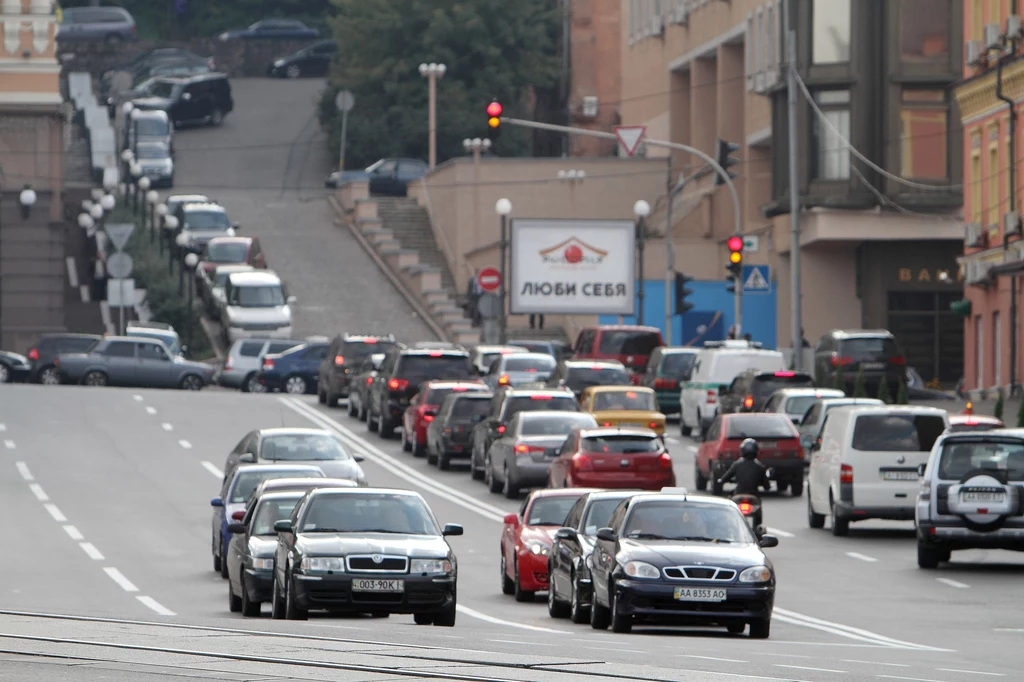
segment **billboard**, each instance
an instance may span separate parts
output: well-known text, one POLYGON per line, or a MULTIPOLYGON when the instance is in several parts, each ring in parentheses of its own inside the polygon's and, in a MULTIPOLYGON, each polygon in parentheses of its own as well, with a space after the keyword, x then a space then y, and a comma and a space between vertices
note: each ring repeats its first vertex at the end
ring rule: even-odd
POLYGON ((635 308, 635 228, 632 220, 516 219, 511 220, 510 237, 510 313, 515 314, 599 314, 633 315, 635 308))

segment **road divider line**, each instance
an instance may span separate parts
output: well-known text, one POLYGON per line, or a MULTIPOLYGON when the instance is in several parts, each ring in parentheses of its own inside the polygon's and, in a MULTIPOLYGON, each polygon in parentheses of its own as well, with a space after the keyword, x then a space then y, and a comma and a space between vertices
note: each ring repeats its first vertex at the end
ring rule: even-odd
POLYGON ((150 406, 146 406, 146 412, 151 415, 153 415, 157 414, 157 411, 155 407, 150 406))
POLYGON ((6 429, 6 425, 2 423, 0 423, 0 432, 4 432, 8 429, 6 429))
POLYGON ((970 585, 952 579, 946 578, 936 578, 937 581, 951 587, 959 589, 966 589, 970 588, 970 585))
POLYGON ((705 656, 684 654, 675 654, 679 657, 723 662, 738 663, 749 663, 749 661, 716 657, 705 656))
POLYGON ((778 667, 790 669, 797 669, 801 670, 825 672, 838 673, 848 673, 848 671, 835 669, 827 669, 814 667, 782 664, 773 664, 774 667, 778 667))
POLYGON ((143 400, 143 396, 139 394, 135 394, 134 396, 133 394, 133 399, 138 402, 142 402, 143 400))
POLYGON ((67 519, 63 513, 59 509, 55 504, 49 503, 45 503, 44 506, 49 514, 59 523, 63 523, 67 521, 67 519))
POLYGON ((45 502, 49 501, 49 498, 47 494, 43 489, 40 484, 36 483, 32 483, 28 486, 37 499, 38 501, 45 502))
POLYGON ((92 543, 86 542, 80 542, 79 545, 91 559, 96 560, 103 560, 104 556, 99 551, 92 543))
POLYGON ((162 423, 162 425, 161 425, 163 429, 164 430, 169 432, 173 430, 173 426, 169 423, 162 423))
POLYGON ((462 613, 467 616, 490 623, 500 625, 533 631, 557 634, 572 634, 567 631, 529 625, 505 620, 488 615, 467 607, 461 604, 457 604, 456 608, 458 612, 462 613))
POLYGON ((376 447, 371 445, 334 420, 319 413, 314 409, 293 398, 280 398, 284 405, 320 426, 334 431, 345 441, 359 450, 369 460, 428 493, 438 496, 490 520, 502 522, 505 515, 504 511, 468 494, 461 492, 417 471, 376 447))
POLYGON ((166 616, 175 616, 176 613, 165 607, 151 597, 147 596, 136 596, 136 599, 159 615, 166 616))
POLYGON ((214 476, 220 479, 223 479, 225 473, 209 461, 202 461, 201 464, 204 468, 214 476))
POLYGON ((948 669, 938 668, 937 671, 946 672, 962 673, 970 675, 997 676, 1002 677, 1006 674, 990 672, 985 672, 974 670, 948 669))
POLYGON ((767 527, 766 529, 768 533, 781 537, 786 538, 792 538, 796 536, 793 533, 779 529, 770 527, 767 527))
POLYGON ((15 449, 16 445, 14 440, 6 439, 5 441, 4 439, 4 444, 7 449, 15 449))
POLYGON ((192 449, 192 445, 189 441, 182 439, 183 440, 179 440, 179 445, 184 449, 192 449))
POLYGON ((25 481, 34 481, 34 478, 30 470, 25 462, 20 461, 16 463, 16 467, 21 475, 25 481))
POLYGON ((942 681, 929 678, 921 678, 901 676, 885 675, 877 675, 878 678, 882 679, 903 680, 913 682, 942 682, 942 681))
POLYGON ((84 535, 73 525, 66 525, 62 527, 72 540, 76 541, 80 541, 84 540, 84 535))
POLYGON ((892 667, 908 668, 913 666, 908 664, 890 663, 886 663, 875 661, 867 661, 851 659, 841 659, 840 662, 848 662, 858 664, 883 666, 892 667))
POLYGON ((927 646, 899 640, 866 630, 832 622, 776 607, 774 609, 774 618, 792 624, 806 627, 873 644, 887 646, 893 648, 909 649, 922 651, 951 652, 955 650, 927 646))
POLYGON ((870 556, 855 552, 845 552, 846 556, 858 560, 865 562, 872 563, 878 562, 878 559, 870 556))
POLYGON ((104 567, 104 572, 116 583, 124 590, 128 592, 139 592, 138 588, 130 581, 117 569, 113 567, 104 567))

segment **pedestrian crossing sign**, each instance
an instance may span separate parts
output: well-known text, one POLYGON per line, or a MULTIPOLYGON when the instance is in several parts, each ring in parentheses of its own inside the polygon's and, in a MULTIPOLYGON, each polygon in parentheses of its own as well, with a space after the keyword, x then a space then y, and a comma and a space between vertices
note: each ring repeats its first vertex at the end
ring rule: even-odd
POLYGON ((743 291, 753 293, 769 293, 771 290, 770 265, 744 265, 742 274, 743 291))

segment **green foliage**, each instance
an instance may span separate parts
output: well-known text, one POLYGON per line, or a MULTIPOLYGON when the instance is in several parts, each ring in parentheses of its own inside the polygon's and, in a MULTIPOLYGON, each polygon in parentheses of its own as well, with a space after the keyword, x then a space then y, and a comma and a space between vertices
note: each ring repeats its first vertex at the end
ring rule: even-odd
POLYGON ((815 377, 814 381, 816 387, 824 387, 825 383, 824 372, 824 368, 822 364, 816 362, 815 369, 815 377))
POLYGON ((834 377, 834 382, 833 387, 838 390, 846 391, 846 385, 844 373, 844 366, 840 364, 836 366, 836 371, 834 377))
POLYGON ((859 367, 856 377, 853 397, 858 398, 867 398, 867 392, 865 382, 863 366, 859 367))
POLYGON ((999 389, 997 393, 997 398, 996 402, 994 406, 993 416, 1002 422, 1004 410, 1004 395, 1002 389, 999 389))
POLYGON ((909 404, 909 390, 907 385, 905 381, 901 379, 896 403, 901 405, 905 405, 909 404))
MULTIPOLYGON (((338 90, 347 89, 355 94, 355 106, 349 115, 345 162, 347 168, 362 168, 383 157, 428 158, 428 82, 417 70, 422 62, 444 63, 448 71, 437 83, 437 130, 438 162, 464 154, 462 139, 487 136, 485 107, 494 97, 503 103, 506 117, 534 118, 549 110, 562 121, 565 109, 552 103, 561 73, 558 45, 561 28, 558 4, 547 0, 476 0, 472 3, 455 0, 373 0, 332 0, 337 14, 330 21, 340 52, 319 105, 320 124, 331 134, 330 149, 339 149, 341 116, 332 102, 338 90)), ((529 131, 505 124, 491 151, 500 156, 528 155, 535 150, 536 139, 529 131)))
POLYGON ((1024 399, 1022 399, 1019 406, 1017 416, 1017 424, 1016 424, 1018 428, 1024 428, 1024 399))
POLYGON ((889 386, 889 382, 883 378, 880 384, 879 390, 877 398, 886 404, 891 404, 893 402, 889 386))

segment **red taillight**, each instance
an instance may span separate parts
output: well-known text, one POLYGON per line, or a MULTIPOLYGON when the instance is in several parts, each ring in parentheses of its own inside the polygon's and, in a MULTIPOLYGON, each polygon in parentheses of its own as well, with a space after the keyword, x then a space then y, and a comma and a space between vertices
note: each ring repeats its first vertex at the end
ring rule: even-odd
POLYGON ((431 357, 442 357, 443 355, 444 354, 438 351, 433 351, 435 352, 430 352, 429 355, 431 357))
POLYGON ((653 430, 654 428, 655 430, 658 426, 657 422, 653 422, 653 421, 649 423, 648 427, 653 430))
POLYGON ((659 464, 662 469, 668 470, 672 470, 672 461, 671 456, 667 453, 662 453, 659 458, 659 464))
POLYGON ((35 347, 29 350, 27 355, 28 359, 33 360, 39 360, 39 352, 35 347))
POLYGON ((716 403, 717 399, 717 391, 713 389, 708 389, 706 396, 706 402, 712 404, 716 403))
POLYGON ((232 360, 230 356, 225 360, 224 366, 224 370, 231 370, 232 368, 232 360))
POLYGON ((747 395, 744 400, 743 403, 744 408, 749 409, 753 409, 754 401, 752 396, 747 395))
POLYGON ((533 395, 532 397, 531 395, 531 400, 550 400, 552 396, 548 395, 533 395))
POLYGON ((366 379, 366 383, 367 385, 371 385, 373 382, 373 378, 371 377, 367 377, 366 379))
POLYGON ((510 377, 507 375, 501 375, 498 380, 498 384, 501 385, 508 385, 510 382, 510 377))
POLYGON ((738 506, 741 512, 745 515, 749 515, 753 510, 753 505, 748 502, 741 502, 738 506))
POLYGON ((467 387, 459 386, 452 388, 453 393, 454 392, 465 392, 469 389, 467 387))
POLYGON ((575 454, 571 459, 571 463, 574 470, 580 471, 583 470, 593 470, 593 464, 591 458, 584 454, 575 454))
POLYGON ((980 422, 976 420, 967 420, 962 423, 967 426, 977 426, 980 422))
POLYGON ((843 464, 841 466, 840 478, 840 482, 844 484, 853 484, 853 468, 851 465, 843 464))
POLYGON ((374 339, 367 339, 363 341, 366 344, 376 344, 378 340, 374 339))
POLYGON ((654 389, 672 389, 677 388, 677 381, 673 379, 657 378, 654 383, 654 389))
POLYGON ((341 355, 336 355, 334 359, 334 363, 336 366, 340 366, 345 364, 345 358, 341 355))
POLYGON ((389 389, 393 391, 398 391, 407 389, 409 382, 406 380, 392 378, 394 379, 389 380, 388 385, 389 389))
POLYGON ((785 377, 787 378, 791 377, 795 377, 795 372, 789 371, 779 371, 774 373, 774 377, 785 377))
POLYGON ((844 366, 853 364, 854 360, 848 357, 841 357, 834 353, 833 352, 831 359, 831 363, 833 367, 844 366))
POLYGON ((541 453, 545 452, 545 448, 541 447, 522 444, 515 445, 514 451, 518 454, 541 453))
POLYGON ((60 359, 59 356, 54 359, 54 365, 59 367, 60 363, 60 359))
POLYGON ((906 358, 903 356, 897 356, 890 358, 890 363, 896 365, 902 366, 906 365, 906 358))
POLYGON ((270 359, 264 359, 263 364, 262 366, 264 370, 273 369, 274 367, 274 361, 270 359))
POLYGON ((422 417, 425 422, 429 423, 433 421, 435 417, 432 415, 425 415, 422 417))
POLYGON ((506 426, 502 425, 501 425, 496 428, 497 433, 500 434, 504 434, 506 431, 506 426))

